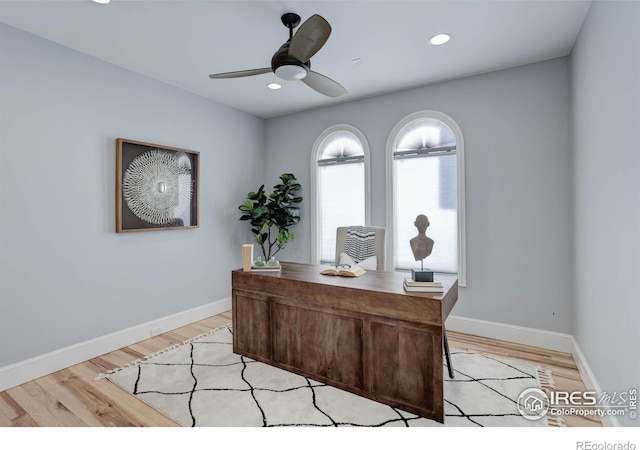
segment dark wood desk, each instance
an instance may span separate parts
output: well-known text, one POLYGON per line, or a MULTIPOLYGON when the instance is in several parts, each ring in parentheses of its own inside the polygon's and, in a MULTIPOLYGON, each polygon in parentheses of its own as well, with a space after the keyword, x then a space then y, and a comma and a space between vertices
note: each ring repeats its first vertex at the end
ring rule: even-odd
POLYGON ((358 278, 334 277, 319 274, 324 266, 282 262, 282 271, 274 273, 244 272, 240 269, 232 272, 233 344, 234 352, 357 394, 440 422, 444 422, 443 387, 443 323, 458 299, 458 283, 456 277, 440 277, 445 287, 444 294, 406 293, 402 286, 405 273, 369 271, 358 278))

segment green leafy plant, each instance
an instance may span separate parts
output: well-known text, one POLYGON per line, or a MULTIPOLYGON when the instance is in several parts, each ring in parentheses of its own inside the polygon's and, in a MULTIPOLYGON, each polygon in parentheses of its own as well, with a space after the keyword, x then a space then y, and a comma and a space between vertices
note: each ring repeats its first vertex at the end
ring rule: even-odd
POLYGON ((298 223, 300 219, 300 208, 295 204, 300 204, 303 199, 295 194, 302 188, 293 174, 286 173, 279 176, 281 182, 273 187, 273 192, 267 197, 264 190, 264 185, 261 185, 257 192, 249 192, 244 203, 238 207, 242 213, 239 221, 249 221, 255 242, 260 245, 264 256, 267 261, 285 247, 286 243, 294 240, 295 236, 289 231, 290 227, 298 223))

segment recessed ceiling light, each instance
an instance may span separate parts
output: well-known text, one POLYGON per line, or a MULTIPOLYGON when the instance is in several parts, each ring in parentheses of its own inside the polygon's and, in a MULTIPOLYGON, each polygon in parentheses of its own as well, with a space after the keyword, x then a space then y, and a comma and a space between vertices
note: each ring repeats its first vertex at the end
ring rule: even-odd
POLYGON ((445 33, 441 33, 443 34, 437 34, 432 37, 428 42, 432 45, 442 45, 446 43, 450 40, 450 35, 445 33))
POLYGON ((91 0, 94 2, 100 4, 106 4, 110 3, 110 0, 91 0))
POLYGON ((282 86, 278 83, 273 82, 268 84, 267 83, 267 87, 272 90, 276 90, 281 89, 282 86))

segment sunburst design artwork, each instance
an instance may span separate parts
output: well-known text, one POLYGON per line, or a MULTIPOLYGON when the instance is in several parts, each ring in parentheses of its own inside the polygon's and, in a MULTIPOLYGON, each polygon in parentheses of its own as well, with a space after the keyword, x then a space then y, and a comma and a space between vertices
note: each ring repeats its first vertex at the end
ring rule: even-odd
POLYGON ((182 214, 189 204, 191 197, 191 171, 186 158, 179 158, 173 153, 161 150, 152 150, 137 156, 128 167, 124 175, 123 184, 123 195, 127 205, 137 217, 149 222, 160 225, 167 224, 182 214))
POLYGON ((197 227, 197 181, 199 154, 196 152, 118 139, 117 156, 118 173, 117 186, 117 217, 116 232, 174 228, 197 227))

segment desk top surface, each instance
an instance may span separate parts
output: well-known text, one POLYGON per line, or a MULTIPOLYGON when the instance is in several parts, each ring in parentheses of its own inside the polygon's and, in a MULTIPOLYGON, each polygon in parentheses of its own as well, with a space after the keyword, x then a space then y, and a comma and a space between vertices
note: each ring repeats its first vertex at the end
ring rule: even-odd
MULTIPOLYGON (((278 278, 295 281, 354 289, 379 292, 414 297, 437 299, 441 299, 455 286, 457 292, 457 280, 456 276, 436 275, 437 279, 443 283, 444 293, 410 292, 405 291, 403 287, 403 280, 411 275, 407 273, 369 270, 359 277, 351 277, 323 275, 321 273, 328 266, 298 263, 281 262, 281 272, 246 272, 252 275, 278 278)), ((245 273, 240 268, 233 272, 245 273)))
POLYGON ((429 323, 443 324, 458 299, 458 279, 452 276, 438 276, 444 287, 444 293, 406 292, 403 287, 403 281, 409 274, 398 272, 368 271, 359 277, 348 277, 324 275, 319 273, 328 266, 285 262, 281 262, 281 272, 245 272, 241 269, 233 270, 232 275, 232 289, 277 296, 304 298, 306 302, 314 302, 329 307, 348 309, 355 309, 374 314, 398 318, 408 318, 429 323))

